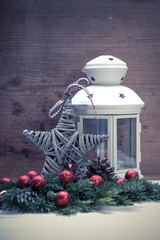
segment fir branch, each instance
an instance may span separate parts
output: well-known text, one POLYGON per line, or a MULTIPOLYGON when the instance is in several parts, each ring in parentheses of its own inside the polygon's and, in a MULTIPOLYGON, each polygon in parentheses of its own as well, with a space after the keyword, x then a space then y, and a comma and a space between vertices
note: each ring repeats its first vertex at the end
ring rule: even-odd
POLYGON ((0 192, 1 192, 5 190, 10 189, 14 187, 16 187, 17 183, 18 182, 15 181, 6 183, 0 185, 0 192))
POLYGON ((144 179, 137 179, 129 181, 125 183, 116 184, 117 178, 114 178, 110 181, 105 181, 104 185, 100 187, 93 187, 93 183, 88 179, 83 180, 76 182, 69 183, 65 185, 58 182, 54 174, 45 174, 46 185, 40 191, 36 190, 31 187, 19 188, 18 187, 16 182, 3 184, 0 189, 7 191, 1 196, 0 200, 3 204, 2 206, 2 210, 12 210, 17 209, 18 211, 25 212, 42 213, 53 212, 58 214, 67 215, 75 214, 77 212, 87 212, 96 211, 103 206, 114 205, 114 206, 125 205, 130 205, 137 201, 155 201, 160 200, 160 185, 152 183, 144 179), (71 203, 67 207, 63 208, 57 206, 55 200, 56 194, 60 191, 66 191, 70 194, 71 198, 71 203))
POLYGON ((45 174, 47 173, 43 174, 43 176, 45 179, 47 184, 53 184, 58 182, 58 176, 54 174, 49 173, 45 174))

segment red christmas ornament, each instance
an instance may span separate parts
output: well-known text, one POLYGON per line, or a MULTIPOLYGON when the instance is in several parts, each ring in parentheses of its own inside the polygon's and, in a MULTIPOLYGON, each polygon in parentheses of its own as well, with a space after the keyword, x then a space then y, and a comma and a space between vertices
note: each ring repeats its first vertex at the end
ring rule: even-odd
POLYGON ((128 181, 124 178, 121 178, 117 180, 116 183, 117 184, 124 183, 128 181))
POLYGON ((34 177, 31 182, 31 186, 37 190, 40 190, 45 186, 46 182, 44 178, 45 177, 43 177, 39 175, 38 175, 34 177))
POLYGON ((21 176, 20 176, 17 182, 18 187, 22 188, 27 187, 29 187, 31 184, 31 180, 29 176, 25 175, 21 176))
POLYGON ((69 169, 71 169, 72 168, 72 164, 68 164, 69 169))
POLYGON ((125 179, 129 180, 133 180, 137 178, 139 178, 138 172, 137 171, 132 169, 133 170, 128 170, 125 175, 125 179))
POLYGON ((90 181, 94 182, 93 187, 96 186, 102 186, 104 184, 104 180, 101 176, 97 175, 92 175, 94 176, 90 177, 90 181))
POLYGON ((68 171, 69 170, 66 170, 62 171, 59 175, 59 181, 62 183, 69 183, 73 182, 73 176, 72 172, 68 171))
POLYGON ((27 177, 28 176, 32 179, 34 177, 38 175, 39 174, 35 171, 30 171, 27 173, 27 177))
POLYGON ((65 207, 69 205, 71 201, 71 197, 69 193, 65 191, 61 191, 57 193, 55 198, 56 204, 60 207, 65 207))
POLYGON ((0 180, 0 184, 4 184, 10 182, 11 182, 13 181, 9 178, 1 178, 0 180))

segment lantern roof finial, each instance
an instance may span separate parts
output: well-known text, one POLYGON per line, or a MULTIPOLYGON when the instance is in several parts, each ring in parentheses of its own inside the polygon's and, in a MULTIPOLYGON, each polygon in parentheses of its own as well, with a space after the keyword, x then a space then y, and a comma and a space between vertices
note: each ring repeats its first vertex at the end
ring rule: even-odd
POLYGON ((93 85, 119 85, 124 79, 128 68, 125 62, 111 55, 104 55, 97 57, 87 63, 86 64, 82 70, 84 72, 85 72, 88 78, 93 85))

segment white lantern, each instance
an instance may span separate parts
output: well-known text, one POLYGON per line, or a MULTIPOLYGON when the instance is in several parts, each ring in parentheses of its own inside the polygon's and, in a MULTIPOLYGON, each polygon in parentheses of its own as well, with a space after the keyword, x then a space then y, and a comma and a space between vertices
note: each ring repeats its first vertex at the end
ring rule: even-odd
POLYGON ((107 134, 109 137, 107 142, 102 144, 89 156, 90 160, 95 157, 105 158, 109 159, 111 167, 114 167, 116 175, 122 178, 128 169, 135 169, 141 177, 140 164, 141 160, 140 137, 141 129, 140 116, 141 110, 144 105, 144 103, 138 95, 132 90, 124 86, 120 85, 124 79, 128 68, 127 67, 126 63, 115 57, 106 55, 103 55, 88 62, 83 69, 92 84, 86 88, 93 95, 92 100, 95 107, 95 113, 91 103, 85 91, 81 90, 72 98, 72 104, 75 112, 78 117, 77 124, 78 131, 96 134, 107 134))

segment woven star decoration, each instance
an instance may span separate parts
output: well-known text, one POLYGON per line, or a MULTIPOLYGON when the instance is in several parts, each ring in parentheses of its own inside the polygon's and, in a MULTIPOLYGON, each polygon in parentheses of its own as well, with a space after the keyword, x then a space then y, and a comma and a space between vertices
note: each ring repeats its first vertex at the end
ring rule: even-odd
POLYGON ((58 175, 64 168, 67 164, 76 164, 79 169, 79 171, 83 173, 84 169, 82 164, 85 157, 88 152, 96 147, 103 142, 107 140, 108 136, 106 135, 100 135, 86 134, 78 132, 75 125, 74 115, 71 104, 71 100, 68 98, 63 107, 61 116, 56 127, 49 132, 41 131, 35 131, 23 130, 23 134, 35 144, 43 150, 45 156, 45 160, 44 165, 42 170, 42 174, 48 173, 52 173, 58 175))

